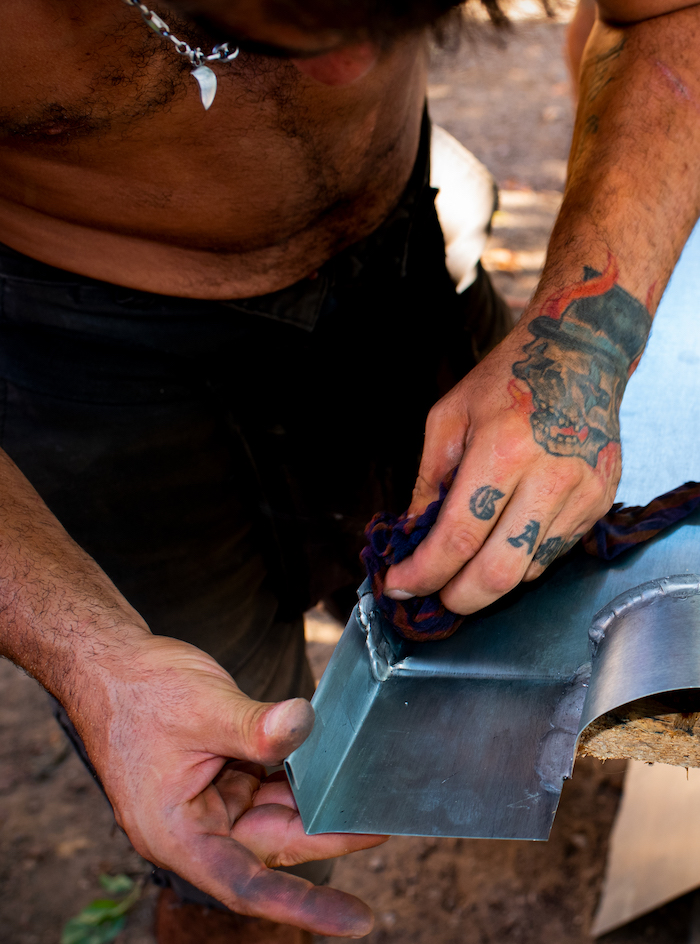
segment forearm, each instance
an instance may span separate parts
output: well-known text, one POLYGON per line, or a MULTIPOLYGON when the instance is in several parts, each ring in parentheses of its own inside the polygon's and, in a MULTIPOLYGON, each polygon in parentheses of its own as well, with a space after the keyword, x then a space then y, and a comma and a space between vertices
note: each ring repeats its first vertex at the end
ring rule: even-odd
POLYGON ((564 202, 551 239, 547 262, 533 308, 559 289, 579 279, 584 264, 603 272, 612 254, 618 271, 618 284, 654 312, 682 248, 700 212, 700 71, 697 66, 697 50, 700 37, 700 7, 693 7, 639 23, 617 27, 601 22, 596 23, 586 50, 581 79, 581 91, 564 202))
POLYGON ((99 689, 114 665, 125 662, 143 637, 150 635, 146 625, 93 560, 75 544, 11 460, 0 451, 0 567, 0 653, 25 669, 70 709, 78 712, 80 700, 99 689))
POLYGON ((332 857, 382 842, 385 837, 334 835, 307 837, 288 785, 273 777, 268 784, 262 764, 276 764, 303 741, 313 726, 313 709, 300 697, 273 706, 247 699, 224 669, 199 649, 175 639, 153 635, 93 560, 74 543, 9 458, 0 455, 0 652, 27 670, 64 703, 93 763, 114 810, 116 821, 125 830, 137 851, 151 862, 172 870, 238 912, 292 923, 323 935, 364 936, 373 925, 370 910, 354 897, 267 868, 332 857), (230 764, 231 757, 246 763, 230 764))
POLYGON ((573 544, 612 505, 621 469, 619 410, 626 383, 644 348, 655 309, 700 208, 700 82, 695 74, 700 22, 700 6, 617 28, 597 22, 586 50, 581 85, 581 96, 563 205, 551 239, 543 276, 531 303, 509 336, 432 409, 428 418, 424 451, 410 512, 417 515, 438 498, 440 482, 459 463, 459 468, 434 528, 409 558, 388 569, 384 591, 398 601, 439 591, 443 604, 455 613, 470 614, 493 602, 521 581, 537 578, 553 559, 573 544))
POLYGON ((695 52, 700 32, 700 6, 617 28, 598 21, 591 34, 582 71, 581 93, 564 201, 551 239, 544 273, 532 302, 506 344, 503 354, 512 358, 511 405, 529 419, 534 440, 551 456, 582 459, 606 480, 605 501, 610 505, 620 473, 619 411, 626 384, 643 351, 656 307, 700 209, 700 103, 700 82, 695 74, 695 52))

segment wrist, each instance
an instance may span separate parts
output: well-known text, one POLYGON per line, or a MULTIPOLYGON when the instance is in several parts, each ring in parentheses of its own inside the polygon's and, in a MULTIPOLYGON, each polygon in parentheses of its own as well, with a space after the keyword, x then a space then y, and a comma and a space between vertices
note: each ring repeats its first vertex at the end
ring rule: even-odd
POLYGON ((87 566, 77 581, 66 582, 56 573, 53 580, 45 569, 42 581, 28 582, 15 579, 0 582, 0 653, 21 667, 61 702, 68 711, 81 693, 99 685, 100 678, 109 676, 116 664, 133 657, 152 635, 145 622, 92 561, 87 559, 87 566))
POLYGON ((69 626, 65 626, 58 642, 44 649, 42 660, 35 665, 34 670, 26 669, 62 704, 77 727, 76 717, 94 712, 103 714, 114 690, 119 687, 119 681, 126 674, 126 667, 137 664, 153 637, 145 623, 137 615, 131 620, 124 614, 117 618, 95 620, 86 625, 77 621, 69 626))
POLYGON ((94 560, 73 541, 9 457, 0 451, 0 491, 4 498, 0 510, 0 654, 24 669, 69 708, 77 693, 87 690, 118 661, 131 656, 146 639, 152 638, 146 624, 94 560))

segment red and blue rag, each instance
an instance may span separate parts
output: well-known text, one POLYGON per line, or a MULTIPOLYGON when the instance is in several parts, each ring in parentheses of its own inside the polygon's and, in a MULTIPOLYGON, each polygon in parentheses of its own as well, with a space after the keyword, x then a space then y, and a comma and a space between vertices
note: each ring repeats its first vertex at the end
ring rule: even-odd
MULTIPOLYGON (((444 639, 453 634, 465 618, 445 608, 437 593, 424 597, 416 597, 404 602, 394 601, 383 594, 384 578, 389 567, 409 556, 426 536, 437 519, 440 509, 454 477, 454 471, 442 483, 438 500, 430 504, 422 515, 409 518, 406 513, 396 516, 384 512, 374 516, 365 533, 369 543, 361 553, 371 583, 374 596, 382 613, 404 638, 421 641, 444 639)), ((618 503, 583 536, 582 543, 586 552, 605 560, 611 560, 676 523, 700 508, 700 483, 688 482, 683 485, 655 499, 647 505, 625 507, 618 503)))

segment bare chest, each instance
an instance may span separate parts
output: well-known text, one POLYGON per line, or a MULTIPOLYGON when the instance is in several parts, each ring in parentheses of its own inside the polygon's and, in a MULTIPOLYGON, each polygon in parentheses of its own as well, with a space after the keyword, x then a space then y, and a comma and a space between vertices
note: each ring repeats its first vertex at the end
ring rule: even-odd
MULTIPOLYGON (((211 110, 204 112, 190 66, 169 43, 148 30, 136 12, 119 1, 16 0, 0 37, 0 236, 17 228, 12 217, 30 210, 52 220, 158 246, 161 260, 168 246, 225 258, 226 272, 254 257, 256 267, 270 267, 265 252, 274 250, 280 284, 314 265, 373 228, 397 199, 415 155, 425 76, 425 57, 421 38, 399 45, 364 79, 347 88, 326 88, 301 75, 291 63, 242 54, 237 60, 215 66, 220 88, 211 110)), ((57 252, 31 250, 56 265, 57 252)), ((185 25, 183 39, 196 42, 185 25)))

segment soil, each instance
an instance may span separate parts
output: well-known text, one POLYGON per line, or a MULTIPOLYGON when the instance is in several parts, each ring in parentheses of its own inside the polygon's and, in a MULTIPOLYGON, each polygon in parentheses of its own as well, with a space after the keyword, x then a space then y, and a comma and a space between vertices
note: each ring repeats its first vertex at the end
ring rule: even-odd
MULTIPOLYGON (((377 925, 367 940, 375 944, 558 944, 590 941, 589 930, 601 886, 608 837, 621 792, 624 764, 585 758, 577 763, 573 780, 566 784, 550 841, 546 843, 395 838, 383 847, 345 858, 336 865, 334 884, 363 897, 376 910, 377 925)), ((458 51, 436 51, 430 85, 431 116, 468 146, 492 171, 501 187, 501 204, 485 259, 500 289, 520 311, 534 287, 562 189, 572 122, 569 82, 561 51, 569 10, 564 6, 552 21, 522 0, 514 9, 514 29, 498 38, 487 24, 475 23, 458 51)), ((115 825, 107 803, 53 721, 44 691, 9 663, 0 661, 0 940, 5 944, 58 944, 63 923, 100 894, 98 875, 104 872, 147 876, 148 868, 115 825)), ((640 940, 661 944, 687 940, 691 909, 689 896, 602 938, 605 944, 631 944, 640 940)), ((309 651, 318 677, 336 641, 339 629, 317 611, 308 620, 309 651)), ((132 913, 118 944, 154 944, 150 929, 155 891, 147 885, 141 902, 132 913)))

